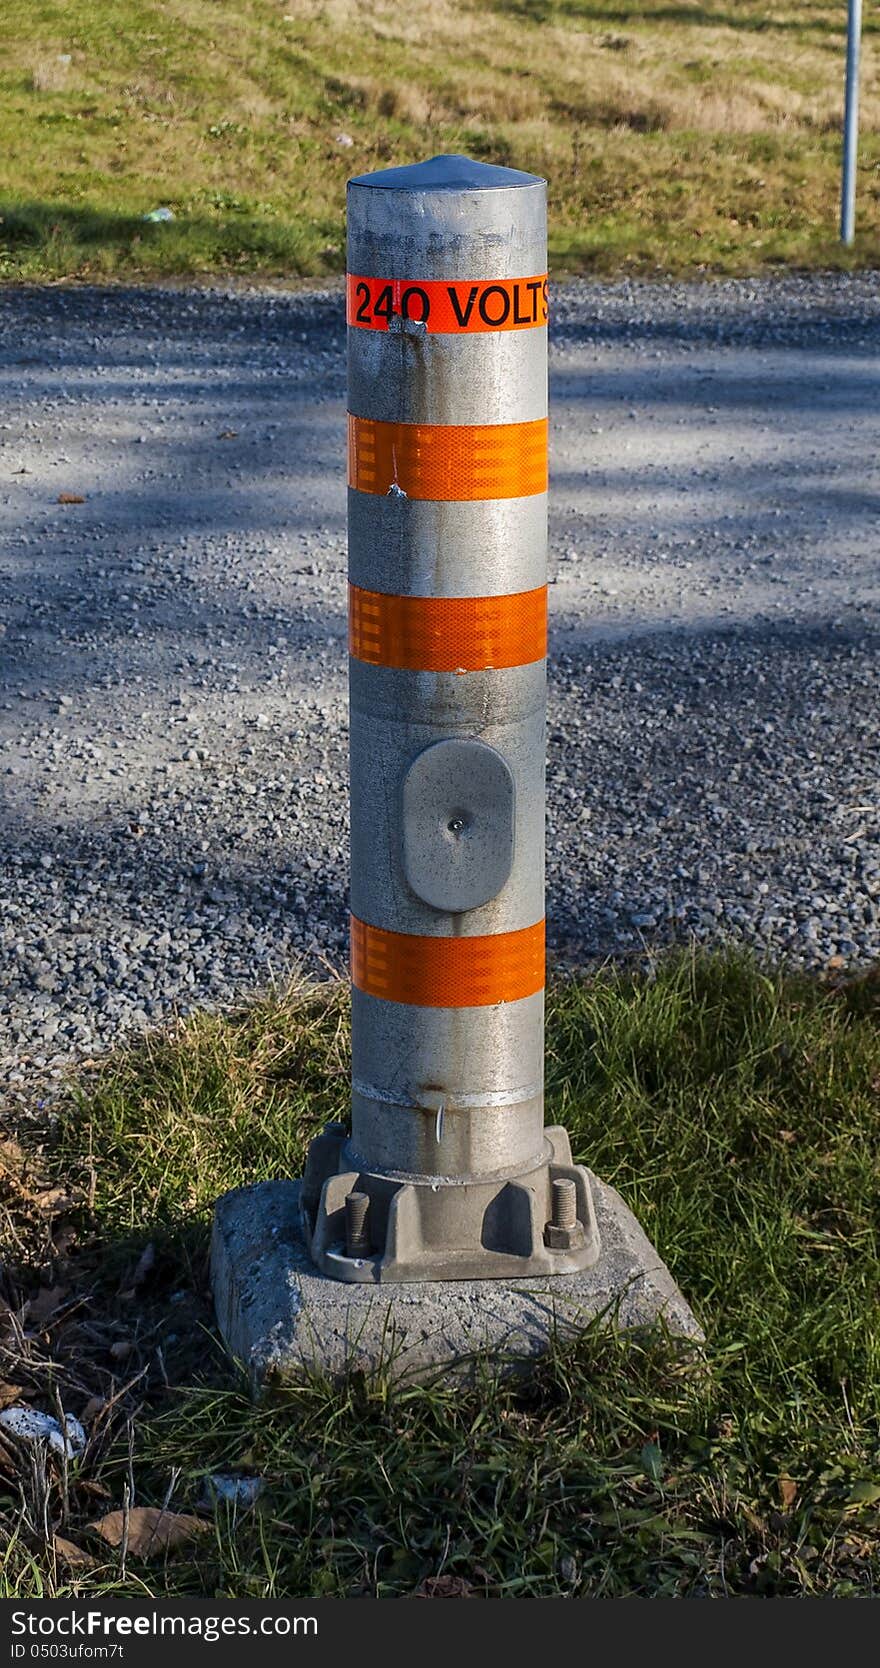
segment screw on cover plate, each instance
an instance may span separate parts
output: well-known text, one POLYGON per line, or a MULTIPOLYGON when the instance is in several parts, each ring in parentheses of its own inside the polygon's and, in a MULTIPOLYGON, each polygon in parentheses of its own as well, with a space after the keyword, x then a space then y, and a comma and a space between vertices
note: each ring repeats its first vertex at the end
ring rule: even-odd
POLYGON ((352 1191, 345 1197, 346 1254, 351 1258, 369 1256, 371 1248, 367 1222, 369 1207, 369 1197, 365 1192, 352 1191))
POLYGON ((577 1192, 574 1180, 567 1177, 556 1177, 551 1182, 551 1218, 544 1229, 544 1241, 548 1248, 561 1251, 578 1249, 584 1245, 584 1229, 577 1216, 577 1192))

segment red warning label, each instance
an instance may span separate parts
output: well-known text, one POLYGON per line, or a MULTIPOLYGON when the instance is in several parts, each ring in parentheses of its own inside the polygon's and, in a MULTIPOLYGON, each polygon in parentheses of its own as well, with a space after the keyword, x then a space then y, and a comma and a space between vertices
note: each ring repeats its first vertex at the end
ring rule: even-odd
POLYGON ((476 281, 418 280, 390 280, 347 275, 347 323, 354 327, 395 332, 407 322, 421 324, 430 332, 454 334, 529 329, 546 325, 548 316, 548 276, 476 281))

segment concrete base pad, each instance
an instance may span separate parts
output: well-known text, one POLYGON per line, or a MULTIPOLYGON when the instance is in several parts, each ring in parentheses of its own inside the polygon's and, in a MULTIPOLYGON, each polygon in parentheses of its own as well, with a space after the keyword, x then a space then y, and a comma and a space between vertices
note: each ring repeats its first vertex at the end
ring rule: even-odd
POLYGON ((690 1307, 617 1191, 590 1176, 602 1247, 598 1262, 589 1269, 566 1275, 478 1281, 447 1281, 378 1286, 341 1283, 318 1272, 309 1259, 299 1225, 299 1181, 270 1181, 230 1192, 217 1201, 212 1246, 212 1280, 219 1327, 229 1352, 247 1368, 257 1387, 315 1370, 334 1378, 356 1369, 371 1372, 381 1367, 398 1381, 429 1378, 436 1371, 467 1373, 476 1354, 489 1351, 494 1361, 510 1366, 543 1353, 553 1337, 571 1340, 602 1314, 619 1330, 648 1325, 662 1318, 672 1333, 699 1343, 703 1335, 690 1307))

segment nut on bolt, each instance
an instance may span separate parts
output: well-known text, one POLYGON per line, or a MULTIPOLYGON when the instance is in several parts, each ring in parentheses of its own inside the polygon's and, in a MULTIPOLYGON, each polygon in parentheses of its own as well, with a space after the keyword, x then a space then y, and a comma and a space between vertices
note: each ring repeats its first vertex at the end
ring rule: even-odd
POLYGON ((569 1251, 580 1249, 584 1243, 584 1228, 577 1216, 577 1193, 575 1183, 570 1177, 553 1178, 552 1185, 552 1215, 544 1230, 544 1243, 550 1250, 569 1251))

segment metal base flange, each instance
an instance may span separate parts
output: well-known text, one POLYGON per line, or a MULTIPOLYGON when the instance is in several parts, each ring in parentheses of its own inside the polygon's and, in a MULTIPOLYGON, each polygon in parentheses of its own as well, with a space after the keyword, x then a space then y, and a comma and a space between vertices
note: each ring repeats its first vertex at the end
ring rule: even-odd
POLYGON ((568 1133, 559 1126, 545 1128, 543 1154, 533 1168, 516 1176, 472 1179, 406 1178, 363 1169, 341 1125, 332 1125, 310 1145, 302 1187, 301 1214, 304 1237, 315 1265, 329 1276, 351 1283, 377 1284, 460 1279, 465 1280, 570 1273, 590 1267, 599 1258, 600 1244, 588 1172, 572 1162, 568 1133))

